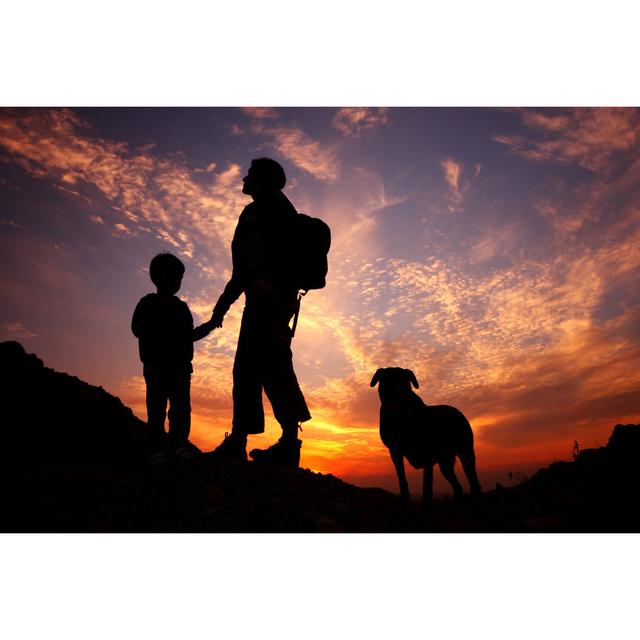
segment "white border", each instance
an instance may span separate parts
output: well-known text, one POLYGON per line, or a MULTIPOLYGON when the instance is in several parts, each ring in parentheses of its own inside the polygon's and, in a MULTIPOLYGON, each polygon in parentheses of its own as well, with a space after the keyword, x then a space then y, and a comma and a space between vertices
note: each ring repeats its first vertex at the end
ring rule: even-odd
POLYGON ((377 105, 462 106, 638 105, 637 60, 637 5, 622 0, 570 2, 539 0, 530 3, 494 0, 443 3, 396 0, 392 5, 378 0, 326 1, 319 6, 292 0, 244 0, 240 3, 209 3, 186 0, 180 3, 115 0, 92 9, 81 0, 42 1, 26 0, 3 7, 3 30, 0 46, 3 64, 0 105, 115 106, 201 105, 214 106, 282 105, 289 106, 377 105))
POLYGON ((369 638, 436 637, 441 633, 454 638, 487 637, 498 640, 576 637, 583 638, 630 637, 637 628, 635 577, 640 569, 636 535, 371 535, 328 535, 182 535, 4 536, 0 545, 2 615, 0 619, 0 636, 7 638, 121 639, 158 638, 369 638))

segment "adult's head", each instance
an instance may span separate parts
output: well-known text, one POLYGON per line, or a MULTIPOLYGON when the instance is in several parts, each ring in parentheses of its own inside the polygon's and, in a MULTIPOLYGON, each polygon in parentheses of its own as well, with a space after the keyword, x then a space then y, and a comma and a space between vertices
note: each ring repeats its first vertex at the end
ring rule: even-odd
POLYGON ((281 165, 273 159, 262 157, 264 158, 253 159, 247 174, 243 179, 243 185, 242 192, 255 198, 267 194, 282 190, 286 183, 286 178, 285 173, 281 165))

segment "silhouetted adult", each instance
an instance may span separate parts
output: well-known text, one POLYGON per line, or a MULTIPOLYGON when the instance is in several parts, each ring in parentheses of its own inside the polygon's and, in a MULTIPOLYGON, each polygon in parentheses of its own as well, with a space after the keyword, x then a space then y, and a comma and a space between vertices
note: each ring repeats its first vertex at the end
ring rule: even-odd
POLYGON ((235 459, 246 460, 247 435, 264 433, 263 388, 272 406, 274 415, 282 429, 282 437, 268 449, 253 449, 249 455, 256 461, 263 461, 298 468, 301 443, 298 437, 299 424, 311 418, 293 368, 291 347, 292 331, 288 325, 298 306, 298 289, 292 276, 294 272, 292 227, 298 212, 282 191, 287 180, 281 165, 268 157, 253 160, 244 181, 242 191, 254 200, 241 212, 231 246, 233 269, 231 277, 213 310, 212 323, 218 328, 230 306, 245 292, 245 303, 233 371, 233 412, 232 431, 210 455, 219 459, 231 460, 235 459))

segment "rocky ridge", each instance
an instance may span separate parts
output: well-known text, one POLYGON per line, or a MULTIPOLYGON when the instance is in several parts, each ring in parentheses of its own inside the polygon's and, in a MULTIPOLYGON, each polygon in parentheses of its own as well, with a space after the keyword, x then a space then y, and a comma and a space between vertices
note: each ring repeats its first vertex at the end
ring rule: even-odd
POLYGON ((18 342, 0 343, 0 399, 5 410, 2 428, 3 444, 0 450, 0 530, 18 532, 356 532, 640 532, 638 459, 640 455, 640 425, 616 425, 606 446, 582 451, 572 462, 555 462, 513 488, 497 487, 476 500, 465 494, 459 501, 437 499, 428 518, 416 503, 403 505, 397 496, 383 489, 355 487, 331 475, 250 463, 216 463, 204 455, 187 464, 172 464, 158 468, 148 467, 147 427, 119 399, 72 376, 49 369, 34 355, 28 355, 18 342))

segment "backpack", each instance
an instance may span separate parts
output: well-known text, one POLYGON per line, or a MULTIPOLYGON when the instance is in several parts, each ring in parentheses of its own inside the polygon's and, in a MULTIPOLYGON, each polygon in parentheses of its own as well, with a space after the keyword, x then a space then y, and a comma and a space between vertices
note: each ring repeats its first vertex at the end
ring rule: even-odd
POLYGON ((295 219, 293 256, 295 268, 295 282, 299 291, 298 299, 292 327, 292 338, 295 334, 299 316, 301 299, 310 289, 320 289, 325 287, 328 268, 328 254, 331 242, 331 234, 329 226, 321 220, 299 212, 295 219))
POLYGON ((331 243, 331 234, 329 226, 321 220, 299 212, 295 219, 293 256, 295 268, 295 282, 299 290, 305 293, 312 289, 320 289, 325 287, 328 268, 328 254, 331 243))

